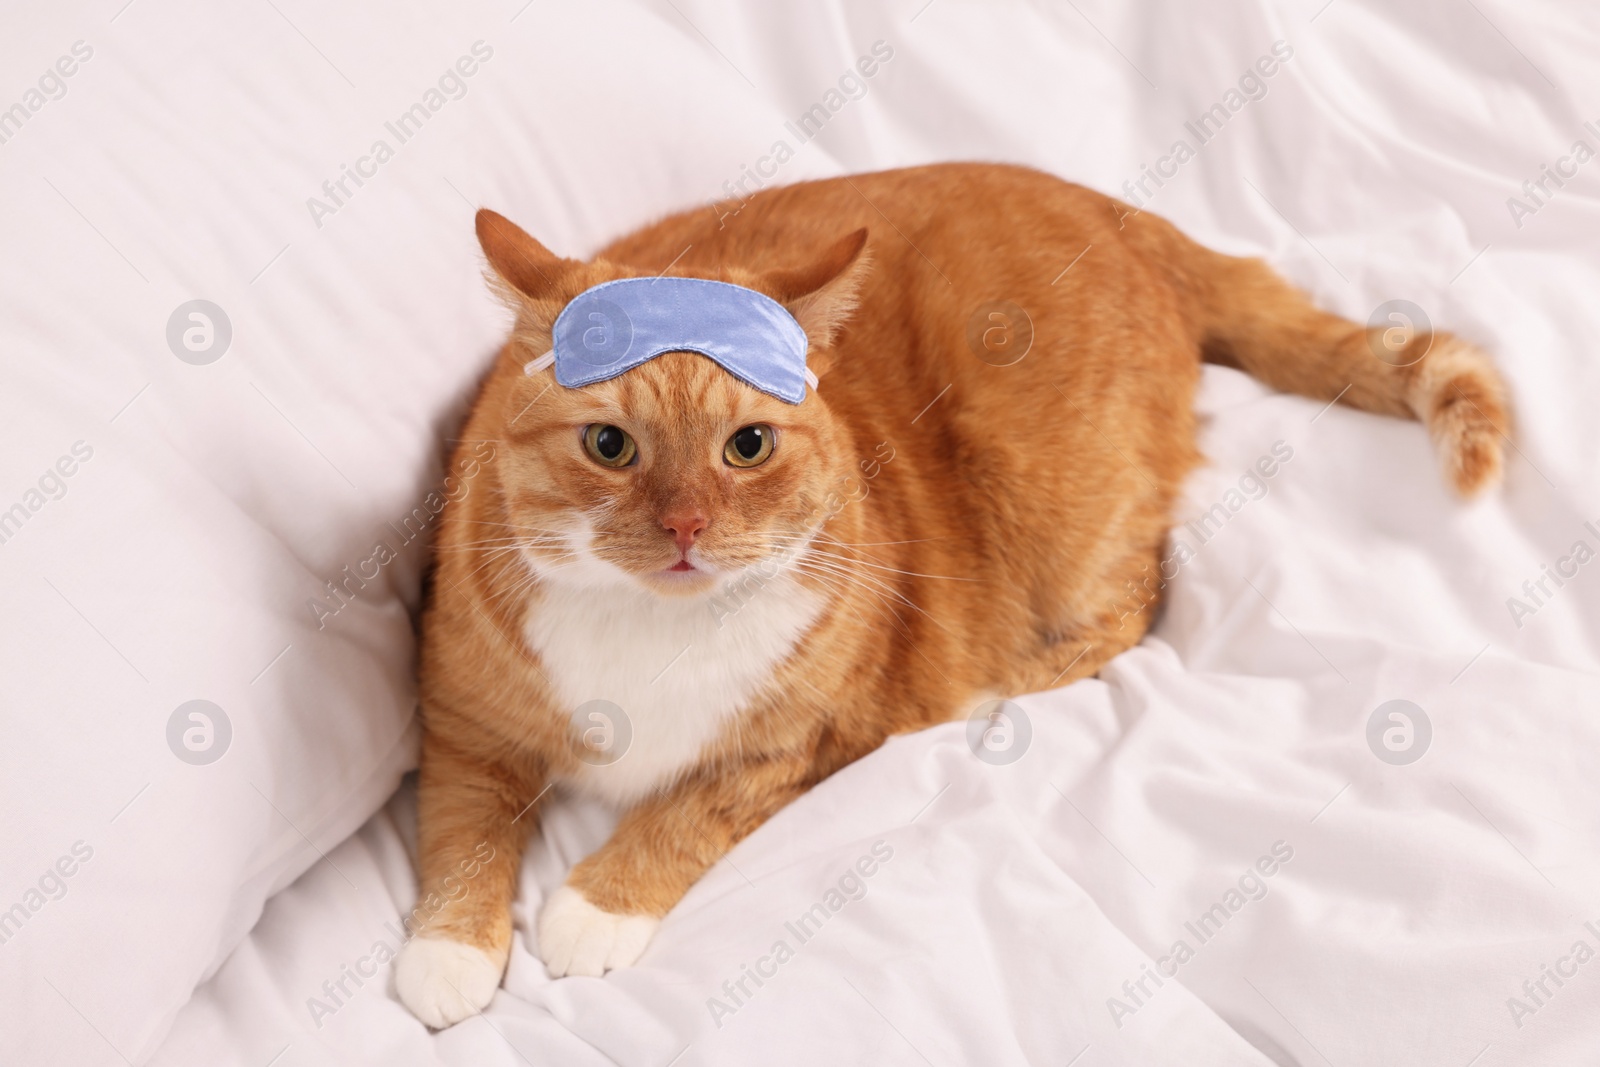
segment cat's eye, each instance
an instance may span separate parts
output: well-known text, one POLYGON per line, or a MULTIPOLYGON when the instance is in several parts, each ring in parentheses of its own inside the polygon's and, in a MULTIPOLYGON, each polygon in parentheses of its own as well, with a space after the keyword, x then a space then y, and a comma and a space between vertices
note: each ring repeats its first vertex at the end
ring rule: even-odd
POLYGON ((758 466, 770 457, 775 443, 775 434, 771 426, 763 424, 755 424, 740 428, 732 434, 726 443, 724 451, 725 461, 732 466, 746 468, 758 466))
POLYGON ((637 448, 632 438, 619 427, 609 424, 591 424, 584 429, 583 436, 584 448, 591 458, 602 465, 613 468, 627 467, 637 458, 637 448))

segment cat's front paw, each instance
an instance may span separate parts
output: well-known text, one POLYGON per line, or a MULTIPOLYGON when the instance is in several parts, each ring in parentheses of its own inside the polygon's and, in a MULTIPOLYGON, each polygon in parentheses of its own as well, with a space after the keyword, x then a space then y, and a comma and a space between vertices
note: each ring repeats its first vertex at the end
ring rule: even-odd
POLYGON ((395 967, 397 992, 401 1000, 417 1018, 434 1029, 443 1029, 480 1012, 487 1006, 499 985, 503 968, 486 953, 475 946, 448 939, 415 937, 400 950, 395 967))
POLYGON ((555 891, 544 906, 539 922, 538 937, 541 954, 551 976, 557 978, 569 975, 600 976, 607 970, 632 965, 643 952, 660 923, 659 919, 650 916, 617 914, 603 910, 590 903, 579 891, 568 885, 555 891))

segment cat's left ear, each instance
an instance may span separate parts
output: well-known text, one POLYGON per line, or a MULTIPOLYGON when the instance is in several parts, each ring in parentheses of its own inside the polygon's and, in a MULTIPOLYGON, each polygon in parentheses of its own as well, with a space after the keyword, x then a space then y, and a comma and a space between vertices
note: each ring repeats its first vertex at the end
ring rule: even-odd
POLYGON ((489 278, 510 306, 528 312, 537 327, 547 329, 571 295, 568 291, 573 273, 584 266, 580 262, 559 257, 504 216, 488 209, 479 209, 475 219, 476 232, 491 271, 489 278))
POLYGON ((835 242, 817 258, 805 266, 770 272, 763 277, 763 288, 785 305, 806 333, 812 349, 811 369, 820 376, 827 368, 826 350, 830 347, 857 306, 860 290, 870 267, 870 257, 866 248, 870 231, 862 227, 835 242))

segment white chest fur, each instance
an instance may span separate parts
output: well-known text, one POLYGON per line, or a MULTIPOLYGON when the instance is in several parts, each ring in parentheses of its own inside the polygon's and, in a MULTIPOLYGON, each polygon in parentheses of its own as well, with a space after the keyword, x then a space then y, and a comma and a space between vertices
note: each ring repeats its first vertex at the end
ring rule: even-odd
POLYGON ((632 802, 694 763, 700 753, 754 698, 820 614, 823 599, 782 574, 739 602, 725 598, 716 609, 708 599, 664 597, 624 586, 582 587, 547 585, 526 626, 527 643, 537 653, 559 699, 571 711, 592 700, 609 701, 623 711, 631 737, 625 752, 610 763, 583 766, 573 782, 583 791, 620 806, 632 802))

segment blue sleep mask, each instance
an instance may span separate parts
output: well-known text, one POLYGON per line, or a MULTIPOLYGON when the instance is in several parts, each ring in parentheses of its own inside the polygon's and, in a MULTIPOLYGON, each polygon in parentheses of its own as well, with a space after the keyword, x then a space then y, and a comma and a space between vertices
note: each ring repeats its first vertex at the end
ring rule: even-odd
POLYGON ((816 378, 805 365, 808 341, 802 327, 782 305, 764 294, 739 285, 697 278, 659 276, 608 281, 584 291, 564 308, 552 327, 553 350, 525 365, 524 372, 530 375, 554 364, 557 383, 573 389, 613 378, 668 351, 691 351, 706 356, 745 384, 793 405, 804 400, 807 385, 816 386, 816 378))

